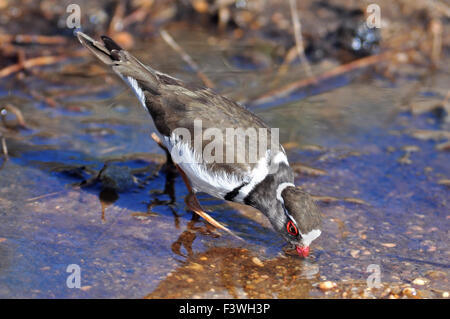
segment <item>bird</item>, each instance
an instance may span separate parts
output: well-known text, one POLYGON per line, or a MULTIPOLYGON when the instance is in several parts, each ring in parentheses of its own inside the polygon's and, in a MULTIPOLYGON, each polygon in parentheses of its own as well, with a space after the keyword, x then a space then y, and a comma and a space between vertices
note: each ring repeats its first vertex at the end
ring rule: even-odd
POLYGON ((81 44, 103 63, 110 67, 125 82, 131 87, 140 103, 151 116, 159 135, 152 135, 155 141, 172 155, 172 159, 188 189, 188 194, 185 198, 186 207, 214 226, 233 234, 229 229, 206 213, 199 203, 196 194, 202 192, 222 200, 236 202, 256 208, 268 218, 273 229, 302 257, 309 256, 311 243, 321 235, 321 226, 322 216, 311 195, 294 185, 294 173, 289 164, 285 150, 275 138, 277 134, 255 114, 242 105, 216 93, 210 88, 194 85, 154 69, 150 66, 143 63, 107 36, 101 36, 101 42, 93 39, 81 31, 77 31, 76 35, 81 44), (246 142, 235 148, 239 135, 227 135, 230 130, 240 130, 246 132, 252 130, 263 134, 244 136, 246 142), (211 141, 214 134, 220 143, 211 148, 211 141), (220 153, 230 155, 226 160, 210 160, 219 158, 220 153), (213 149, 208 156, 202 156, 208 147, 213 149), (209 140, 204 136, 209 131, 209 140))

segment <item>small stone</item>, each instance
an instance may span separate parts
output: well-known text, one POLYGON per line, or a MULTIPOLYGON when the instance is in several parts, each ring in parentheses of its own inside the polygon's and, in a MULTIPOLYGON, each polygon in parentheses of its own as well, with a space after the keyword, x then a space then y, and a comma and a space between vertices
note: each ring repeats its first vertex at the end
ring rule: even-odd
POLYGON ((253 257, 252 260, 253 263, 260 267, 264 267, 264 265, 262 261, 258 258, 257 257, 253 257))
POLYGON ((400 164, 403 164, 408 165, 412 164, 412 160, 410 158, 410 153, 408 152, 406 152, 402 157, 397 160, 400 164))
POLYGON ((190 264, 187 268, 189 268, 196 271, 203 271, 203 266, 197 263, 194 262, 190 264))
POLYGON ((450 295, 449 292, 446 291, 442 293, 442 297, 445 298, 449 298, 450 295))
POLYGON ((327 291, 337 287, 337 284, 335 282, 329 281, 324 281, 326 282, 322 282, 319 284, 319 288, 323 291, 327 291))
POLYGON ((360 251, 361 250, 352 250, 351 249, 350 254, 353 258, 358 258, 360 251))
POLYGON ((409 226, 409 230, 415 232, 423 232, 423 228, 421 226, 415 225, 410 227, 409 226))
POLYGON ((396 244, 394 243, 381 243, 381 245, 388 248, 392 248, 396 247, 396 244))
POLYGON ((420 148, 414 145, 405 145, 407 146, 403 146, 401 149, 407 152, 416 152, 420 150, 420 148))
POLYGON ((417 285, 422 286, 427 284, 428 282, 428 280, 424 278, 418 278, 414 279, 412 283, 415 285, 417 285))
POLYGON ((89 285, 80 287, 80 290, 85 291, 87 291, 91 289, 93 287, 91 286, 87 286, 89 285))
POLYGON ((437 249, 437 247, 435 246, 431 246, 426 250, 429 252, 435 252, 437 249))
POLYGON ((392 291, 391 288, 387 288, 382 292, 381 297, 382 298, 384 298, 390 295, 391 291, 392 291))

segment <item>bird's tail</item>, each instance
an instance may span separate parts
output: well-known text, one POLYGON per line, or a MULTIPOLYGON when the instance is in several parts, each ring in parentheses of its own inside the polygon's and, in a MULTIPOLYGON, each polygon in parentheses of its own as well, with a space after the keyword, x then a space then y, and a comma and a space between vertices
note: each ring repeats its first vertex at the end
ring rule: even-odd
POLYGON ((131 86, 142 103, 142 98, 144 98, 144 92, 149 92, 153 94, 159 94, 159 86, 160 82, 155 70, 143 64, 127 51, 123 49, 115 42, 110 38, 106 36, 101 37, 103 43, 95 40, 82 32, 78 31, 76 35, 81 44, 94 54, 97 58, 107 65, 110 65, 114 71, 116 73, 126 82, 131 86))

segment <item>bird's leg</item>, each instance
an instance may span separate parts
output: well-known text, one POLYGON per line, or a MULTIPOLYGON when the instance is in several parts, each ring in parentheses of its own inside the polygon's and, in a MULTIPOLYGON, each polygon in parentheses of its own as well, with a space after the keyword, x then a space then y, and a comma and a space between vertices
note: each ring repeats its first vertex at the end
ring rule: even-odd
MULTIPOLYGON (((235 234, 225 226, 218 222, 203 210, 191 186, 188 178, 182 169, 178 165, 173 162, 170 152, 160 139, 155 133, 152 133, 151 136, 154 141, 166 152, 167 159, 167 163, 175 165, 183 180, 188 190, 189 194, 185 197, 185 202, 188 208, 193 211, 197 215, 202 217, 208 222, 215 227, 221 229, 238 238, 241 239, 240 237, 235 234)), ((197 218, 193 218, 194 220, 197 218)))
POLYGON ((185 197, 185 202, 188 208, 198 215, 204 218, 208 222, 215 227, 223 230, 235 237, 241 239, 240 237, 235 234, 225 226, 220 223, 213 218, 208 214, 207 214, 201 206, 191 186, 188 178, 184 172, 179 166, 175 164, 188 190, 189 194, 185 197))
POLYGON ((166 161, 167 165, 174 164, 174 163, 172 159, 170 151, 167 148, 162 142, 157 134, 153 132, 151 135, 152 139, 158 144, 158 146, 165 151, 167 160, 166 161))

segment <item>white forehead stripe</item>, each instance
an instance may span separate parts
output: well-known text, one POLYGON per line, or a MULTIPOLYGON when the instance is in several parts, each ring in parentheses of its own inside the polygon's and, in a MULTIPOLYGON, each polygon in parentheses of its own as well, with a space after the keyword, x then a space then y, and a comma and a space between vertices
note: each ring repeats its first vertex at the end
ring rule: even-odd
POLYGON ((302 241, 303 245, 308 246, 316 239, 321 235, 321 231, 319 229, 315 229, 306 234, 301 234, 302 236, 302 241))
POLYGON ((279 201, 284 204, 284 201, 281 195, 282 192, 285 188, 290 186, 294 187, 296 186, 292 183, 285 182, 278 185, 276 192, 276 196, 279 201))

